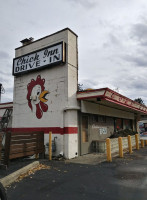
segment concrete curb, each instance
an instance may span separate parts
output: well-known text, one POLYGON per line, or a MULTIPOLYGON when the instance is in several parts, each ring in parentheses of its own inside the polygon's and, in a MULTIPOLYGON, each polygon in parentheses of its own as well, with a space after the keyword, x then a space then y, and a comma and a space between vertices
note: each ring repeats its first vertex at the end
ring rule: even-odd
POLYGON ((5 187, 11 184, 16 181, 19 176, 25 173, 31 169, 37 167, 39 165, 39 161, 34 161, 34 162, 16 171, 5 177, 1 179, 0 180, 0 181, 3 185, 5 187))

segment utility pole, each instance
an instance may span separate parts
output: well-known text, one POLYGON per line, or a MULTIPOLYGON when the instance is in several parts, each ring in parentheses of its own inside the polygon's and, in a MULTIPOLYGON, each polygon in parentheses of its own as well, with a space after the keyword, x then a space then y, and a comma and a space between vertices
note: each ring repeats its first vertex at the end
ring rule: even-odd
POLYGON ((5 91, 1 83, 0 84, 0 104, 1 102, 1 94, 4 94, 5 92, 5 91))

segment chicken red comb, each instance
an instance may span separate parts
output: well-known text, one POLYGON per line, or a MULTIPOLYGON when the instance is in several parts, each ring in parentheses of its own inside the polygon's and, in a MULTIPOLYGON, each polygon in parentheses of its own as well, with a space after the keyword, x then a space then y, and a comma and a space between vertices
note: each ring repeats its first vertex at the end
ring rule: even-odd
POLYGON ((35 85, 40 85, 41 87, 41 92, 45 89, 44 85, 45 81, 45 79, 41 79, 41 77, 39 74, 36 79, 36 82, 33 78, 30 83, 29 82, 27 86, 28 94, 27 92, 27 97, 26 97, 28 101, 28 105, 31 109, 32 111, 32 106, 30 97, 31 95, 32 90, 35 85))

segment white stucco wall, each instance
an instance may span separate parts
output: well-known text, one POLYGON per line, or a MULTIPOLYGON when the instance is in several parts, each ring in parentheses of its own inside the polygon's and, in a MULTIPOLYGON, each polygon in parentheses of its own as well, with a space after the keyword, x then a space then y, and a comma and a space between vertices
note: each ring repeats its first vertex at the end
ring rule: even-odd
POLYGON ((83 113, 89 113, 103 115, 108 116, 112 117, 110 116, 121 118, 130 119, 134 119, 134 113, 124 111, 119 109, 107 107, 107 106, 97 104, 85 101, 82 101, 81 104, 81 109, 83 113))
POLYGON ((34 128, 38 128, 38 130, 44 130, 46 134, 45 137, 45 145, 48 141, 48 132, 51 130, 53 133, 53 138, 57 137, 56 141, 57 147, 56 155, 63 151, 65 158, 72 158, 76 156, 78 152, 77 129, 77 110, 71 110, 63 111, 71 106, 73 107, 77 107, 76 93, 77 89, 77 72, 78 68, 77 53, 77 36, 73 32, 66 28, 65 30, 39 40, 23 47, 16 49, 15 53, 16 57, 18 57, 26 54, 43 48, 62 41, 66 43, 66 63, 63 65, 48 67, 44 69, 30 72, 14 77, 14 88, 13 111, 13 119, 12 126, 15 131, 20 130, 34 130, 34 128), (35 106, 31 100, 33 107, 33 112, 28 105, 28 101, 26 97, 28 92, 27 86, 33 78, 35 81, 38 75, 45 80, 44 86, 46 91, 49 91, 49 94, 45 97, 49 100, 45 103, 48 107, 47 112, 43 112, 43 115, 39 120, 36 116, 36 104, 35 106))

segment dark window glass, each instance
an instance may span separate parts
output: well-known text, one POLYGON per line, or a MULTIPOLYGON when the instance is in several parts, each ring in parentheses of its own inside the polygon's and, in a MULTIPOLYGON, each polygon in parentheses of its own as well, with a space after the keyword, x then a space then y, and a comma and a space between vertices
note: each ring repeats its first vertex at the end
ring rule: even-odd
POLYGON ((99 122, 104 123, 106 123, 106 116, 99 116, 99 122))
POLYGON ((123 127, 125 129, 132 129, 132 120, 126 119, 124 119, 123 124, 124 124, 123 127))
POLYGON ((115 129, 116 131, 121 130, 123 129, 123 125, 122 121, 123 123, 122 119, 117 118, 116 120, 115 118, 115 129))
POLYGON ((92 118, 93 123, 97 123, 98 121, 98 115, 93 115, 92 118))

